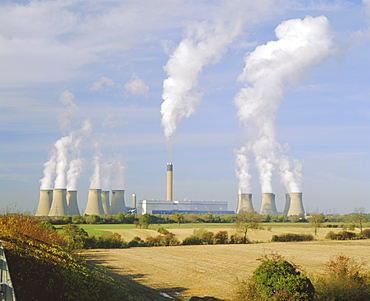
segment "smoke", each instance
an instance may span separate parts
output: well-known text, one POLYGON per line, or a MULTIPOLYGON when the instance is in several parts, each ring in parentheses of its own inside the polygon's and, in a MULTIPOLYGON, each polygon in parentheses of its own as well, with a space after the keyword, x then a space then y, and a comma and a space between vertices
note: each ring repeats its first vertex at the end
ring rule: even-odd
MULTIPOLYGON (((330 29, 329 22, 326 17, 322 16, 316 18, 309 16, 304 19, 294 19, 282 22, 275 30, 277 41, 271 41, 264 45, 259 46, 252 52, 247 55, 245 60, 246 64, 238 80, 246 85, 236 96, 234 100, 239 121, 245 132, 245 145, 248 155, 253 154, 255 159, 260 181, 262 192, 272 192, 272 175, 277 162, 282 161, 281 166, 292 168, 291 164, 287 165, 285 160, 280 158, 278 150, 281 146, 276 142, 275 123, 275 116, 284 92, 286 83, 296 84, 308 67, 319 63, 325 58, 334 53, 333 35, 330 29)), ((283 168, 284 179, 293 178, 288 176, 295 173, 283 168)), ((298 180, 295 185, 287 184, 290 189, 300 189, 298 180)), ((296 174, 295 179, 302 179, 301 175, 296 174)), ((299 173, 301 168, 296 168, 294 172, 299 173)), ((240 173, 248 173, 248 170, 241 170, 240 173)), ((237 157, 237 165, 241 158, 237 157)), ((239 165, 240 170, 243 167, 239 165)))
POLYGON ((125 186, 125 172, 127 167, 126 166, 123 161, 122 157, 116 154, 114 157, 113 163, 112 176, 113 174, 112 188, 115 190, 124 190, 125 186))
POLYGON ((56 160, 56 156, 55 151, 56 150, 52 149, 49 159, 45 164, 44 162, 44 168, 43 172, 44 176, 40 181, 41 184, 40 187, 41 190, 52 190, 53 188, 53 181, 55 176, 56 160))
POLYGON ((198 76, 201 72, 203 67, 207 65, 217 63, 227 49, 227 47, 241 31, 241 22, 236 18, 231 22, 227 23, 220 20, 209 22, 206 21, 189 27, 183 39, 175 50, 171 55, 164 69, 169 77, 163 81, 163 92, 162 94, 163 102, 161 106, 162 122, 162 126, 168 143, 176 131, 178 125, 182 119, 188 117, 195 112, 195 108, 199 103, 202 95, 196 90, 198 82, 198 76))

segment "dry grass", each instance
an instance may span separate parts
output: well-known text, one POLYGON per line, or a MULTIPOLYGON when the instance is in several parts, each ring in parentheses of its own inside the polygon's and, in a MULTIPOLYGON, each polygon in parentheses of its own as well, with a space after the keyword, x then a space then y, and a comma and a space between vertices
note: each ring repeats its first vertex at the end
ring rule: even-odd
MULTIPOLYGON (((178 292, 184 299, 194 295, 203 296, 210 295, 225 300, 232 300, 235 294, 236 284, 236 279, 244 279, 250 276, 259 263, 256 259, 264 253, 276 252, 303 268, 309 275, 320 273, 326 263, 333 256, 341 254, 367 261, 370 259, 369 250, 370 240, 352 241, 329 241, 319 240, 314 242, 280 243, 261 243, 245 245, 215 245, 137 248, 114 250, 94 250, 86 253, 87 258, 97 260, 103 265, 110 267, 117 273, 124 275, 146 286, 167 292, 178 292)), ((313 228, 284 229, 272 228, 271 231, 251 231, 249 237, 256 241, 267 241, 275 234, 288 233, 298 233, 313 234, 313 228)), ((157 232, 153 230, 131 229, 133 230, 115 230, 128 240, 135 235, 144 238, 148 235, 157 236, 157 232)), ((193 229, 171 229, 171 232, 176 233, 181 239, 192 234, 193 229)), ((330 229, 319 229, 318 238, 323 238, 330 229)), ((208 229, 214 232, 225 229, 208 229)), ((231 235, 232 229, 227 229, 231 235)))

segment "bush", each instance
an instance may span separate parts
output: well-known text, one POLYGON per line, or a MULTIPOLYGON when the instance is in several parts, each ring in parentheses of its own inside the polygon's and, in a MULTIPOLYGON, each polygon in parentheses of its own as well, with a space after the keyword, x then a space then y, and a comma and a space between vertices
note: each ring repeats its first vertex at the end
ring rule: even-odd
POLYGON ((184 245, 201 245, 203 243, 202 239, 196 236, 192 235, 190 236, 185 238, 182 243, 184 245))
POLYGON ((366 238, 370 238, 370 229, 365 229, 362 231, 362 235, 366 238))
POLYGON ((313 300, 314 296, 314 288, 310 280, 305 275, 298 271, 296 266, 289 262, 284 260, 282 256, 273 253, 269 255, 266 255, 259 259, 263 262, 260 265, 253 273, 251 281, 243 286, 238 292, 238 301, 260 301, 264 300, 277 301, 284 301, 288 300, 293 301, 304 300, 306 301, 313 300))
POLYGON ((213 244, 214 240, 214 233, 205 229, 194 229, 193 232, 193 236, 195 236, 201 239, 203 244, 213 244))
POLYGON ((310 241, 314 240, 314 236, 310 234, 298 234, 286 233, 288 234, 274 235, 273 236, 271 241, 274 242, 284 242, 301 241, 310 241))
POLYGON ((344 231, 336 233, 332 231, 330 231, 326 236, 325 238, 327 239, 336 240, 348 240, 355 239, 357 235, 353 232, 344 231))
POLYGON ((325 274, 315 278, 314 282, 316 290, 316 300, 329 301, 335 300, 342 301, 350 300, 353 301, 359 301, 370 300, 370 288, 369 275, 364 271, 365 264, 343 255, 339 255, 330 260, 326 265, 325 274))
POLYGON ((173 246, 181 244, 175 234, 168 232, 168 233, 164 235, 160 235, 156 237, 147 237, 146 240, 149 246, 173 246))
POLYGON ((249 244, 250 242, 247 237, 244 237, 238 234, 234 234, 230 236, 230 238, 229 243, 232 244, 249 244))
POLYGON ((227 244, 229 242, 228 233, 227 231, 221 231, 217 232, 214 236, 214 243, 217 244, 227 244))

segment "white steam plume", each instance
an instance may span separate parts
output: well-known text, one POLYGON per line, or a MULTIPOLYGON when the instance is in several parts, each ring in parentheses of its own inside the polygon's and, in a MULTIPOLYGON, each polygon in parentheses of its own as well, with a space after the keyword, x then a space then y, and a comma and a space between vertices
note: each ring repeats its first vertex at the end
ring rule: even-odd
POLYGON ((320 63, 325 58, 334 53, 333 37, 327 17, 321 16, 316 18, 308 16, 304 19, 295 19, 282 22, 275 30, 277 41, 271 41, 264 45, 259 46, 245 57, 246 64, 238 80, 248 85, 241 89, 233 101, 238 111, 238 117, 241 125, 246 131, 245 141, 251 144, 250 150, 256 158, 256 166, 259 172, 262 192, 272 192, 271 178, 274 167, 278 159, 277 150, 279 146, 276 141, 275 126, 275 115, 283 96, 286 83, 296 83, 307 67, 320 63))
POLYGON ((55 181, 54 188, 59 189, 66 189, 66 169, 68 165, 69 159, 69 155, 68 151, 72 142, 72 137, 70 136, 64 136, 57 141, 54 146, 55 146, 56 152, 56 176, 55 181))
POLYGON ((237 177, 239 182, 239 194, 244 193, 251 193, 251 188, 250 183, 251 177, 249 171, 250 165, 249 160, 247 156, 247 150, 244 146, 237 150, 233 150, 236 157, 236 162, 237 168, 235 171, 237 177))
POLYGON ((125 173, 127 166, 123 163, 123 159, 119 155, 115 155, 113 161, 112 172, 113 170, 112 176, 113 174, 112 189, 117 190, 124 190, 125 188, 125 173))
POLYGON ((286 188, 286 192, 291 193, 302 192, 302 185, 303 181, 302 170, 302 164, 297 160, 292 160, 287 157, 288 156, 282 155, 281 154, 279 168, 280 166, 281 181, 286 188))
POLYGON ((100 179, 101 171, 101 159, 102 155, 101 153, 97 151, 94 156, 93 159, 93 173, 90 179, 90 189, 101 189, 101 177, 100 179))
POLYGON ((44 168, 43 172, 44 176, 40 181, 41 184, 40 187, 41 190, 52 190, 53 188, 53 181, 55 176, 56 160, 56 156, 55 151, 56 150, 52 149, 49 159, 45 164, 44 162, 44 168))
POLYGON ((103 191, 109 191, 111 188, 111 182, 112 170, 113 162, 111 161, 107 161, 102 163, 100 169, 101 187, 103 191))
POLYGON ((162 97, 164 101, 161 106, 162 125, 168 143, 176 131, 178 124, 184 117, 188 117, 194 113, 195 108, 199 103, 202 95, 196 91, 198 80, 198 76, 206 65, 218 62, 226 51, 228 46, 241 31, 241 22, 236 18, 231 22, 227 23, 219 20, 212 22, 203 22, 194 26, 189 28, 184 38, 172 54, 164 69, 168 75, 168 78, 164 80, 162 97))
POLYGON ((75 111, 77 107, 77 106, 73 101, 75 97, 74 96, 69 90, 64 90, 61 94, 59 99, 61 103, 65 105, 66 107, 65 109, 58 117, 59 124, 61 129, 68 130, 70 129, 70 125, 71 117, 75 111))

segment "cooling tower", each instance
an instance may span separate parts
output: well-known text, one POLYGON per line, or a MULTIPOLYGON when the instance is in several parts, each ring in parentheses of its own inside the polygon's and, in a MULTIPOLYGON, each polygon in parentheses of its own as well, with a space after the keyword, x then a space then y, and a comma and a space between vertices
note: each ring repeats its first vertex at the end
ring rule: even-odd
POLYGON ((252 194, 240 193, 242 194, 238 194, 238 200, 237 213, 248 212, 254 212, 253 206, 252 203, 252 194))
POLYGON ((124 214, 127 214, 127 209, 125 205, 124 194, 124 190, 112 190, 112 200, 109 212, 109 214, 114 215, 115 215, 121 212, 124 214))
POLYGON ((290 199, 290 194, 288 193, 286 193, 286 200, 284 210, 284 215, 288 215, 289 210, 290 206, 291 198, 290 199))
POLYGON ((136 206, 136 194, 132 194, 132 208, 136 208, 137 204, 136 206))
POLYGON ((100 215, 104 214, 104 210, 103 209, 101 199, 101 189, 89 189, 88 192, 88 199, 85 211, 85 214, 90 215, 100 215))
POLYGON ((55 216, 53 217, 66 216, 67 214, 67 210, 66 193, 66 189, 54 189, 53 192, 53 197, 51 207, 48 216, 55 216))
POLYGON ((38 207, 36 212, 35 216, 48 216, 52 202, 53 195, 53 191, 51 190, 40 190, 40 195, 38 207))
POLYGON ((102 191, 101 194, 101 200, 104 213, 105 214, 109 214, 110 202, 109 195, 109 191, 102 191))
POLYGON ((166 200, 168 201, 172 201, 173 199, 173 164, 171 163, 167 163, 167 187, 166 200))
POLYGON ((77 191, 73 190, 74 191, 67 191, 66 199, 67 201, 67 215, 70 216, 76 215, 80 215, 80 212, 78 207, 77 198, 77 191))
POLYGON ((261 215, 277 215, 277 211, 275 201, 275 194, 271 193, 262 193, 262 200, 260 212, 261 215))
POLYGON ((305 211, 304 210, 302 199, 302 193, 291 193, 289 194, 290 198, 290 206, 287 214, 288 216, 297 215, 304 215, 305 211))

